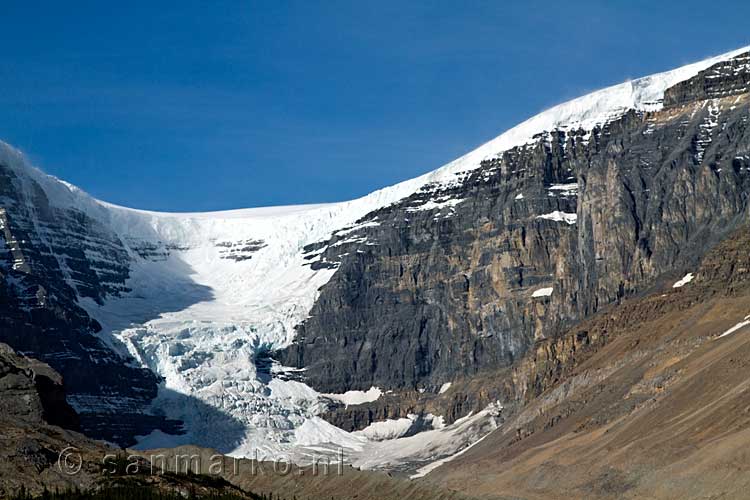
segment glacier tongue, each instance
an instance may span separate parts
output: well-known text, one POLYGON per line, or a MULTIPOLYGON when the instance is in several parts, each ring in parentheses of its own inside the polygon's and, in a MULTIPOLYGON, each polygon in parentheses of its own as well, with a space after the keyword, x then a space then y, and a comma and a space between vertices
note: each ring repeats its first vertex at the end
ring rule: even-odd
MULTIPOLYGON (((164 245, 167 235, 171 251, 154 259, 134 256, 127 286, 133 291, 120 297, 112 297, 101 306, 88 298, 81 303, 103 326, 112 347, 125 352, 165 379, 152 411, 186 422, 187 434, 170 436, 158 430, 139 439, 138 447, 145 449, 190 444, 204 445, 235 456, 287 458, 301 462, 314 460, 321 456, 337 457, 343 449, 348 460, 359 463, 375 445, 385 465, 405 462, 412 453, 415 459, 424 460, 418 450, 421 440, 412 441, 414 449, 398 452, 401 443, 372 442, 362 433, 346 433, 316 416, 325 408, 326 400, 373 399, 381 393, 376 388, 360 395, 322 395, 301 382, 277 377, 284 367, 266 366, 263 355, 288 344, 294 337, 294 327, 308 314, 319 288, 329 279, 334 269, 313 270, 303 262, 302 247, 329 235, 332 227, 345 227, 371 207, 337 214, 332 205, 268 216, 246 211, 244 217, 218 218, 140 214, 150 219, 152 246, 164 245), (226 247, 217 243, 250 238, 266 245, 254 251, 250 259, 239 261, 219 257, 226 247)), ((462 445, 456 436, 474 440, 475 434, 465 435, 461 421, 455 427, 454 446, 462 445)), ((483 414, 474 419, 481 428, 491 420, 483 414)), ((439 434, 451 437, 454 427, 449 426, 439 434)), ((370 458, 362 463, 373 467, 380 463, 370 458)), ((140 245, 148 232, 142 231, 138 239, 140 245)))
POLYGON ((300 210, 296 207, 286 211, 239 211, 226 218, 188 215, 172 216, 113 209, 113 218, 127 218, 127 222, 113 226, 131 228, 127 238, 138 246, 148 243, 149 248, 164 246, 171 249, 155 259, 134 257, 127 285, 133 292, 109 299, 102 305, 86 300, 85 309, 103 325, 112 345, 128 351, 138 362, 164 377, 164 387, 154 404, 154 410, 187 422, 188 435, 170 437, 159 432, 141 439, 142 448, 189 442, 213 447, 228 453, 248 455, 254 452, 279 456, 300 440, 295 431, 322 410, 321 396, 302 383, 273 378, 270 369, 258 369, 265 354, 288 344, 294 336, 294 328, 308 313, 319 289, 335 270, 330 269, 312 270, 303 259, 302 248, 329 235, 331 223, 348 224, 357 213, 336 211, 337 206, 318 206, 300 210), (222 251, 244 241, 258 242, 243 260, 222 258, 222 251), (226 414, 226 419, 209 418, 211 408, 226 414), (176 395, 190 395, 189 400, 176 395))
MULTIPOLYGON (((20 161, 10 147, 2 144, 3 156, 12 157, 11 167, 41 184, 52 204, 80 210, 113 230, 126 246, 131 259, 127 293, 109 297, 102 305, 89 298, 79 300, 89 313, 101 323, 110 345, 165 378, 153 410, 185 421, 188 433, 178 437, 157 432, 141 438, 139 447, 157 447, 188 443, 210 446, 235 455, 252 456, 255 451, 265 455, 304 454, 301 450, 327 443, 344 447, 355 456, 370 445, 366 437, 343 432, 315 416, 322 410, 323 397, 305 384, 280 378, 268 366, 267 353, 291 343, 295 328, 309 313, 320 289, 336 269, 312 269, 304 260, 303 247, 327 240, 334 231, 344 232, 369 212, 394 203, 422 189, 459 181, 464 172, 479 167, 482 160, 533 140, 540 133, 557 129, 591 129, 632 110, 659 110, 665 89, 720 61, 750 49, 745 48, 668 72, 613 86, 552 108, 524 122, 464 156, 435 171, 355 200, 333 204, 249 209, 224 212, 174 214, 143 211, 115 206, 95 199, 71 185, 47 175, 20 161)), ((409 439, 410 453, 418 455, 424 439, 409 439)), ((361 455, 359 462, 369 467, 378 467, 377 460, 361 455)), ((375 448, 395 460, 382 441, 375 448)), ((448 428, 435 433, 447 437, 452 431, 448 428)))

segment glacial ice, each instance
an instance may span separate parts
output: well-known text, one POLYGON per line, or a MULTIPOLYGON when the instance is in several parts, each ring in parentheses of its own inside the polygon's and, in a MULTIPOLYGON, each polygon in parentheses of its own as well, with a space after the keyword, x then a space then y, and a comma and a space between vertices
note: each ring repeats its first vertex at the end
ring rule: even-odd
MULTIPOLYGON (((82 298, 80 304, 105 327, 103 333, 114 350, 165 378, 158 398, 154 401, 153 411, 186 421, 188 434, 176 437, 157 432, 140 438, 139 447, 146 448, 191 443, 209 446, 237 456, 251 456, 257 451, 275 456, 290 454, 300 458, 311 449, 342 447, 352 462, 368 469, 453 456, 495 428, 491 408, 442 428, 399 439, 370 440, 367 432, 347 433, 320 419, 326 398, 301 382, 279 376, 287 369, 277 366, 267 371, 259 369, 258 358, 289 344, 295 336, 295 327, 308 316, 320 289, 336 270, 304 266, 303 247, 328 239, 334 232, 344 235, 367 213, 398 201, 426 187, 446 186, 460 182, 463 173, 479 167, 481 161, 528 142, 541 132, 555 130, 587 130, 623 115, 627 110, 659 110, 665 89, 720 61, 750 50, 746 47, 668 72, 621 83, 554 107, 527 120, 467 154, 430 173, 371 193, 357 200, 328 204, 257 208, 205 213, 160 213, 120 207, 95 199, 72 185, 34 169, 15 149, 0 143, 0 158, 22 176, 39 183, 53 206, 81 211, 110 228, 126 245, 131 257, 128 293, 110 297, 102 304, 82 298), (222 258, 222 245, 250 241, 264 242, 245 261, 222 258), (161 261, 142 257, 136 249, 145 244, 166 250, 161 261), (206 408, 218 409, 229 417, 220 424, 209 418, 206 408), (201 404, 187 405, 178 396, 185 393, 201 404)), ((538 217, 575 225, 576 214, 555 212, 538 217)), ((418 209, 453 208, 461 200, 430 200, 418 209)), ((551 187, 557 193, 573 195, 577 187, 572 184, 551 187)), ((376 396, 373 387, 363 399, 337 398, 350 405, 376 396)), ((533 297, 550 296, 552 287, 534 291, 533 297)))

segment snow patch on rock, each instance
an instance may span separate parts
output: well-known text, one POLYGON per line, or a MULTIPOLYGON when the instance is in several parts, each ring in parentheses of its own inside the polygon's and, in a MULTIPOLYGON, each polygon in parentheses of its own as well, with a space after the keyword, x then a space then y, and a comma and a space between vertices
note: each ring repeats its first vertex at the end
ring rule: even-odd
POLYGON ((673 284, 673 288, 680 288, 689 283, 694 279, 694 277, 693 273, 687 273, 685 276, 673 284))
POLYGON ((745 317, 744 321, 738 323, 720 335, 718 338, 722 338, 732 334, 741 329, 747 326, 750 326, 750 315, 745 317))
POLYGON ((570 225, 576 224, 577 220, 577 214, 573 213, 568 213, 560 211, 553 211, 553 212, 545 214, 540 215, 535 218, 540 219, 550 220, 556 222, 564 222, 570 225))
POLYGON ((377 387, 372 387, 366 391, 352 390, 342 394, 324 394, 324 396, 342 403, 346 406, 356 405, 373 402, 380 398, 383 392, 377 387))
POLYGON ((532 293, 532 297, 538 298, 539 297, 548 297, 552 295, 553 291, 553 287, 544 287, 546 288, 541 288, 536 290, 532 293))

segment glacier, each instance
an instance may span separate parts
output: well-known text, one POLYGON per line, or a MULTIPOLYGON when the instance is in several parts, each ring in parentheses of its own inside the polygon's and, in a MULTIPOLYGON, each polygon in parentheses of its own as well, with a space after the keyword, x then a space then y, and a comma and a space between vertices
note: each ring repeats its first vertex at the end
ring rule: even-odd
MULTIPOLYGON (((489 409, 444 427, 433 424, 434 428, 408 438, 379 439, 375 436, 398 435, 409 422, 397 422, 350 434, 319 418, 329 399, 347 402, 369 401, 381 394, 377 387, 363 394, 323 395, 288 374, 291 370, 267 360, 267 354, 292 343, 296 326, 308 316, 321 288, 335 272, 335 268, 311 269, 305 258, 305 247, 354 230, 362 216, 417 192, 460 182, 465 173, 479 167, 482 160, 535 140, 541 134, 555 130, 591 130, 632 110, 651 111, 660 110, 665 89, 717 63, 750 50, 746 47, 667 72, 629 81, 583 96, 540 113, 458 159, 434 171, 350 201, 326 204, 255 208, 205 213, 161 213, 116 206, 94 198, 75 186, 48 175, 30 165, 20 152, 3 143, 0 154, 21 178, 31 178, 40 185, 53 205, 80 210, 107 227, 126 245, 130 260, 125 292, 110 295, 101 303, 86 297, 78 301, 102 326, 107 343, 127 361, 148 368, 165 379, 152 411, 186 422, 185 435, 168 435, 158 431, 139 439, 138 448, 156 448, 190 443, 211 447, 234 456, 291 457, 300 462, 316 451, 330 452, 341 446, 352 464, 375 468, 454 455, 492 429, 498 413, 489 409), (210 419, 203 405, 186 405, 182 393, 231 416, 241 424, 241 432, 210 419)), ((575 214, 549 214, 551 220, 575 223, 575 214)), ((426 208, 440 206, 440 200, 431 200, 426 208)), ((575 186, 561 185, 563 192, 573 191, 575 186)))

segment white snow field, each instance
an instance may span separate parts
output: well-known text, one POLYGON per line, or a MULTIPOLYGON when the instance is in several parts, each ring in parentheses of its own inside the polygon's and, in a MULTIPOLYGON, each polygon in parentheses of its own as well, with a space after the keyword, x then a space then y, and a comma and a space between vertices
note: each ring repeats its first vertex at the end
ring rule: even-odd
MULTIPOLYGON (((304 384, 279 378, 288 368, 276 366, 267 373, 258 373, 254 359, 257 354, 286 346, 294 339, 294 327, 308 316, 319 291, 336 270, 325 269, 314 271, 303 265, 303 246, 327 239, 334 231, 346 232, 361 216, 411 195, 427 185, 460 182, 461 174, 478 167, 482 160, 533 140, 534 135, 554 130, 591 129, 632 110, 658 111, 665 89, 724 59, 749 51, 750 46, 668 72, 633 80, 586 95, 542 112, 460 158, 432 172, 352 201, 330 204, 248 209, 206 213, 157 213, 116 206, 94 199, 79 189, 31 167, 18 152, 3 144, 0 153, 19 174, 38 181, 54 206, 77 208, 103 223, 120 237, 131 254, 129 293, 98 304, 88 298, 79 302, 101 323, 113 348, 165 378, 152 410, 186 422, 187 434, 175 437, 157 432, 141 438, 138 447, 147 448, 193 443, 212 447, 236 456, 293 457, 299 460, 318 450, 329 451, 340 445, 352 463, 368 468, 394 467, 408 462, 421 463, 454 455, 495 428, 496 411, 491 408, 442 428, 439 416, 432 418, 433 429, 404 438, 411 426, 407 420, 375 424, 364 431, 350 434, 327 423, 319 417, 326 397, 353 404, 378 398, 381 390, 323 396, 304 384), (249 241, 262 241, 264 246, 253 253, 251 259, 237 261, 220 257, 227 248, 240 248, 249 241), (136 250, 144 245, 169 246, 169 256, 160 260, 143 259, 136 250), (212 417, 217 409, 232 418, 225 423, 212 417)), ((576 214, 551 213, 541 217, 574 225, 576 214)), ((575 194, 574 184, 552 187, 564 193, 575 194)), ((431 200, 424 209, 440 206, 441 200, 431 200)), ((550 295, 547 289, 534 292, 533 297, 550 295)))

